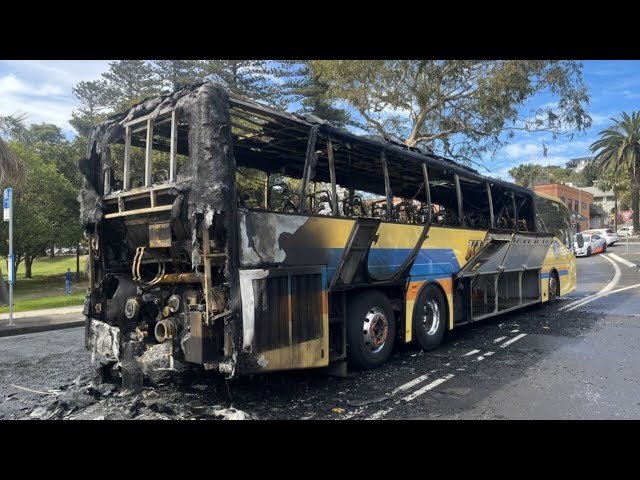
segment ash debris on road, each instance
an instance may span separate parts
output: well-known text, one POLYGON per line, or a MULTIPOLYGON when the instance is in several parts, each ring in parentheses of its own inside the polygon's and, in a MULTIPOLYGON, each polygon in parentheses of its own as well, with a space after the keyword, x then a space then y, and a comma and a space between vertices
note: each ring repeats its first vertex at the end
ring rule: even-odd
MULTIPOLYGON (((218 376, 207 375, 204 379, 183 373, 172 375, 168 373, 160 383, 135 390, 126 389, 115 383, 111 383, 104 373, 110 369, 110 364, 100 366, 94 375, 79 376, 74 382, 61 385, 48 391, 41 391, 36 407, 21 419, 56 420, 60 419, 105 420, 190 420, 196 419, 241 420, 257 419, 256 416, 233 407, 228 400, 224 403, 224 395, 220 384, 225 382, 218 376)), ((37 394, 38 390, 29 390, 37 394)))

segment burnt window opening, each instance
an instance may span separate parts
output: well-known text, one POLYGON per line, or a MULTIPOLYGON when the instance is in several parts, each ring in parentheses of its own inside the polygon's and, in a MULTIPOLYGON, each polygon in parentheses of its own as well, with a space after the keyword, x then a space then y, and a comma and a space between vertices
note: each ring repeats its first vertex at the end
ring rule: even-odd
POLYGON ((541 197, 535 196, 535 204, 537 212, 536 217, 538 225, 540 231, 551 233, 568 247, 570 248, 572 243, 572 231, 570 221, 569 213, 566 206, 562 203, 554 201, 541 197))
POLYGON ((493 185, 492 184, 491 189, 494 217, 494 224, 495 228, 510 230, 517 230, 517 223, 514 205, 514 199, 512 190, 501 186, 493 185))
POLYGON ((189 154, 188 141, 189 126, 186 120, 180 118, 175 110, 166 110, 161 112, 156 116, 148 115, 126 122, 123 137, 110 146, 111 152, 112 168, 110 172, 110 185, 109 192, 124 191, 142 187, 148 187, 176 181, 178 176, 187 167, 189 154))
POLYGON ((486 230, 492 226, 490 200, 486 182, 464 178, 460 178, 460 186, 463 205, 464 225, 469 228, 486 230))
POLYGON ((388 167, 390 187, 393 194, 392 209, 392 221, 400 223, 417 224, 424 224, 428 222, 429 218, 429 205, 422 165, 404 161, 389 154, 388 159, 388 167))
POLYGON ((428 167, 429 186, 432 209, 432 224, 440 226, 462 226, 462 220, 459 214, 458 195, 454 173, 447 170, 432 167, 428 167))
POLYGON ((517 193, 515 195, 515 199, 517 210, 518 230, 522 232, 532 232, 536 231, 535 222, 535 214, 533 198, 531 195, 525 195, 517 193))

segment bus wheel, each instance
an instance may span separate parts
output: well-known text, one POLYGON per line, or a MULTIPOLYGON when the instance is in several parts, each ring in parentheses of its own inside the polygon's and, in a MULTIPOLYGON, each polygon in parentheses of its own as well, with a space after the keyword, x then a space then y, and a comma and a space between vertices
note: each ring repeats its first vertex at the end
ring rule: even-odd
POLYGON ((387 297, 382 292, 373 290, 357 294, 350 299, 347 309, 347 336, 348 344, 347 353, 349 364, 355 368, 364 369, 370 369, 378 367, 387 361, 392 352, 396 333, 396 324, 393 309, 387 297))
POLYGON ((413 324, 414 336, 421 348, 425 350, 431 350, 437 347, 441 342, 443 338, 447 320, 445 300, 439 288, 434 285, 427 285, 420 294, 415 304, 413 318, 413 324))
POLYGON ((549 281, 548 304, 551 305, 555 304, 557 299, 560 295, 559 290, 560 285, 556 271, 552 271, 549 277, 549 281))

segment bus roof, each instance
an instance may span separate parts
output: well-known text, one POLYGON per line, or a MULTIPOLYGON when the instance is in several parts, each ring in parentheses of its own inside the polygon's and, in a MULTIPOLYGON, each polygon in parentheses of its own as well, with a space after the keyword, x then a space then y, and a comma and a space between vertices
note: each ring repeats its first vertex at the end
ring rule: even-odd
MULTIPOLYGON (((222 84, 212 84, 226 91, 229 98, 229 111, 234 139, 234 146, 248 166, 267 170, 274 173, 282 171, 285 167, 301 176, 304 165, 304 156, 311 131, 316 127, 320 137, 331 138, 336 164, 351 165, 352 157, 359 157, 361 167, 367 164, 370 171, 361 170, 363 186, 369 181, 374 182, 380 178, 375 163, 370 160, 379 157, 381 151, 385 152, 389 166, 409 179, 412 173, 407 168, 408 164, 438 166, 469 180, 486 181, 528 195, 535 194, 532 190, 512 183, 483 176, 476 171, 445 157, 381 137, 356 135, 336 127, 329 122, 310 114, 298 115, 278 110, 230 92, 222 84)), ((155 118, 159 114, 176 107, 179 102, 181 106, 198 97, 203 83, 190 85, 171 93, 145 99, 124 112, 114 114, 105 122, 95 127, 95 132, 108 130, 100 127, 115 124, 123 125, 141 117, 155 118)), ((156 145, 154 140, 154 149, 164 150, 163 144, 156 145)), ((162 127, 155 129, 159 134, 162 127)), ((117 143, 125 143, 120 138, 117 143)))

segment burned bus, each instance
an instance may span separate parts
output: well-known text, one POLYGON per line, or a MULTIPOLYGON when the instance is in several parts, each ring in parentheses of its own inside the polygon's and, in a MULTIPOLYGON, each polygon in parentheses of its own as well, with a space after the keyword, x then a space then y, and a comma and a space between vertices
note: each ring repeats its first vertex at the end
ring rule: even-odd
POLYGON ((230 93, 220 84, 204 83, 146 100, 92 129, 85 158, 79 162, 85 181, 80 195, 82 223, 89 238, 90 283, 84 310, 86 317, 85 347, 122 365, 137 365, 144 373, 190 363, 233 376, 290 369, 329 367, 344 372, 347 364, 363 369, 378 367, 390 357, 395 342, 417 342, 423 349, 434 349, 448 329, 530 305, 550 301, 575 289, 576 281, 568 210, 561 203, 518 186, 485 177, 446 158, 382 138, 355 135, 313 116, 288 114, 230 93))

